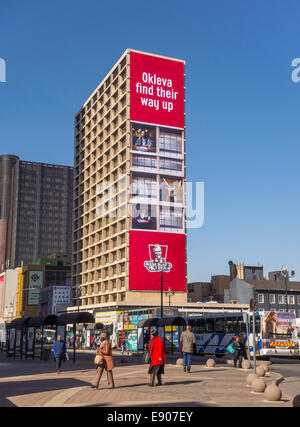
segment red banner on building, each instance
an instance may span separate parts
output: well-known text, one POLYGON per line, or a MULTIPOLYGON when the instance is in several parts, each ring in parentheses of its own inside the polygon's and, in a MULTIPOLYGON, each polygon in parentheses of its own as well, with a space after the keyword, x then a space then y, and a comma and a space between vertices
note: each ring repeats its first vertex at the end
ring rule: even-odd
POLYGON ((146 291, 160 291, 161 287, 161 270, 163 267, 163 290, 166 291, 170 288, 173 291, 186 291, 185 249, 185 235, 175 233, 145 232, 130 230, 129 269, 129 290, 146 291))
POLYGON ((184 128, 184 62, 135 52, 130 52, 130 120, 140 122, 179 128, 184 128))

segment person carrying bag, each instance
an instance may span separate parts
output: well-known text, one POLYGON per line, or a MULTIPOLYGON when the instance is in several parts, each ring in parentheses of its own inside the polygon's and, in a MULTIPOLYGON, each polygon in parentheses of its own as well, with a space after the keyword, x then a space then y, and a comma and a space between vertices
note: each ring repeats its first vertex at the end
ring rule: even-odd
POLYGON ((105 369, 107 372, 108 388, 115 388, 114 381, 112 371, 114 367, 114 363, 112 355, 112 350, 111 345, 107 339, 106 333, 102 333, 100 336, 100 344, 97 349, 94 361, 97 370, 96 375, 91 385, 91 388, 98 389, 103 372, 105 369))

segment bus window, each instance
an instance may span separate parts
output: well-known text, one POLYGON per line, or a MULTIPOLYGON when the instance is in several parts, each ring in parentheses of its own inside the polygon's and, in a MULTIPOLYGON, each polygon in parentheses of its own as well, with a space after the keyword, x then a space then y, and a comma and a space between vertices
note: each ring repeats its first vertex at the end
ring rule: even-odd
POLYGON ((215 331, 214 324, 214 320, 216 319, 208 319, 210 318, 206 319, 206 328, 205 328, 207 333, 211 333, 215 331))
POLYGON ((224 319, 222 318, 216 318, 215 321, 215 331, 218 332, 225 332, 224 321, 224 319))
POLYGON ((197 318, 196 323, 195 333, 199 334, 203 334, 205 331, 205 320, 203 319, 198 319, 197 318))
POLYGON ((235 329, 236 325, 235 326, 236 320, 235 318, 227 318, 226 320, 226 324, 225 329, 226 333, 235 333, 235 329))
MULTIPOLYGON (((255 331, 256 333, 260 333, 260 329, 261 323, 260 316, 256 316, 255 319, 255 331)), ((249 326, 250 333, 253 333, 253 318, 251 315, 250 322, 250 326, 249 324, 250 328, 249 326)))

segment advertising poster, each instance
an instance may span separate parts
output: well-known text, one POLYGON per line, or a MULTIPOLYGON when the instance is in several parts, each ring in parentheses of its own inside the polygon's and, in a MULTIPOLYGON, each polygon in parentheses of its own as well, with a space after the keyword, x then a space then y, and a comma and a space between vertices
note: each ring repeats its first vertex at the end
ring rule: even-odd
POLYGON ((146 125, 132 124, 132 149, 141 152, 156 152, 156 132, 154 127, 148 126, 146 125))
POLYGON ((270 311, 262 314, 262 323, 263 321, 262 330, 262 334, 263 338, 269 339, 280 338, 292 338, 296 330, 296 324, 295 317, 292 313, 288 312, 280 312, 270 311))
POLYGON ((129 256, 130 260, 129 269, 129 290, 160 291, 161 287, 161 279, 160 266, 164 264, 163 281, 163 290, 167 291, 170 286, 173 291, 186 291, 185 253, 185 235, 175 233, 145 232, 130 230, 130 251, 129 256))
POLYGON ((3 274, 0 278, 0 318, 4 317, 3 316, 4 297, 4 281, 5 277, 3 274))
POLYGON ((130 52, 130 120, 145 123, 162 125, 171 127, 184 128, 184 62, 145 54, 136 52, 130 52))
POLYGON ((43 271, 30 271, 29 274, 29 280, 28 301, 28 305, 38 305, 39 303, 39 294, 40 290, 43 286, 43 271))

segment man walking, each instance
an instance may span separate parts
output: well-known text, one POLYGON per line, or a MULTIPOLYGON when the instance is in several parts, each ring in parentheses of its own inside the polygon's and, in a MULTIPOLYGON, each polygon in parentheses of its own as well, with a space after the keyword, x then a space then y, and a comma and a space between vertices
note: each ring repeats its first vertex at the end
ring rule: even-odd
POLYGON ((57 336, 57 340, 55 341, 54 342, 53 348, 53 352, 56 362, 57 374, 60 374, 60 370, 62 361, 66 356, 67 355, 67 351, 66 347, 65 342, 61 340, 61 336, 57 336))
POLYGON ((187 330, 183 332, 181 336, 180 341, 182 345, 183 360, 184 372, 191 372, 191 359, 193 351, 194 344, 196 343, 195 336, 193 332, 190 330, 192 329, 190 325, 188 325, 186 329, 187 330))

